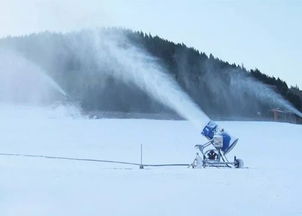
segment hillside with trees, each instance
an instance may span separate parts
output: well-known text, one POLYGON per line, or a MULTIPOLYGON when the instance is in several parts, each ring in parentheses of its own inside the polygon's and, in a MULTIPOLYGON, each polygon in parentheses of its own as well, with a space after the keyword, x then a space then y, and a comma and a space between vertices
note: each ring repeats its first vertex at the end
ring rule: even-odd
MULTIPOLYGON (((279 106, 267 100, 260 99, 256 88, 250 83, 260 82, 288 101, 297 109, 302 111, 302 91, 297 87, 290 87, 283 81, 278 78, 268 76, 262 73, 258 69, 248 70, 243 66, 232 64, 214 57, 211 53, 209 56, 204 53, 183 44, 177 44, 159 37, 143 33, 120 29, 102 29, 103 32, 122 32, 130 42, 157 59, 158 63, 173 77, 185 92, 189 94, 194 101, 199 106, 212 118, 271 118, 270 110, 279 106)), ((8 37, 0 40, 0 48, 14 50, 36 64, 49 74, 68 94, 70 98, 80 104, 85 112, 99 112, 152 113, 173 113, 170 109, 159 103, 133 85, 115 79, 106 73, 98 72, 107 68, 98 67, 91 45, 87 45, 86 41, 88 37, 83 37, 84 32, 77 32, 65 34, 44 32, 20 37, 8 37), (78 53, 85 53, 84 57, 78 53)))

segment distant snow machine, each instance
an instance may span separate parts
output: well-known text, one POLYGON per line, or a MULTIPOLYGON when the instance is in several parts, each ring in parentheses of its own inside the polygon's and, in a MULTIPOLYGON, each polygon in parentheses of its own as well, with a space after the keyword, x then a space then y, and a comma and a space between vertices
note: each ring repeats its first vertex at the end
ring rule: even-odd
POLYGON ((224 129, 218 127, 217 123, 210 121, 203 129, 201 133, 204 136, 210 141, 202 145, 195 145, 196 148, 201 152, 202 156, 197 153, 196 157, 193 162, 192 165, 193 168, 217 167, 243 168, 243 160, 237 159, 235 155, 233 162, 229 162, 226 157, 226 154, 230 152, 238 142, 238 138, 234 138, 224 131, 224 129))

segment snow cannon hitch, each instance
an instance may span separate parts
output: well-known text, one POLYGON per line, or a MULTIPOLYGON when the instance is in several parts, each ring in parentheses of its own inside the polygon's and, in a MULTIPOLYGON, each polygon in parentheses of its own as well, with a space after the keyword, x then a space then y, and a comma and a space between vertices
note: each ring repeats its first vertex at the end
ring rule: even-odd
POLYGON ((224 129, 218 127, 217 123, 210 121, 203 129, 201 133, 204 137, 205 136, 209 141, 202 145, 194 145, 200 151, 202 155, 200 157, 199 153, 196 153, 196 157, 192 164, 193 169, 194 168, 216 167, 243 168, 243 160, 237 159, 235 155, 233 162, 228 161, 226 156, 234 147, 238 143, 238 138, 234 138, 224 131, 224 129))

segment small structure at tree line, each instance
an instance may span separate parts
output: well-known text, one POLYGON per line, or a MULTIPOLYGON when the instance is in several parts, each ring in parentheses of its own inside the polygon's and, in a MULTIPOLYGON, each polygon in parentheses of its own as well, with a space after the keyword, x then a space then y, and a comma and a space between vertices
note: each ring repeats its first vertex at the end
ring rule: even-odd
POLYGON ((302 124, 302 118, 295 114, 295 113, 287 111, 282 110, 279 108, 275 108, 270 110, 270 112, 272 112, 273 119, 274 121, 283 122, 288 122, 298 124, 302 124))

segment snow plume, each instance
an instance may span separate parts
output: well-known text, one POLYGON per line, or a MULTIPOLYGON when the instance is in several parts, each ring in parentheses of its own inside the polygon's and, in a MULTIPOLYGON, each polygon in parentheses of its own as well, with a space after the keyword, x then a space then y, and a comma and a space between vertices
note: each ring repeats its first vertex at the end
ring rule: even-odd
POLYGON ((118 31, 113 33, 93 31, 86 34, 91 38, 86 41, 92 42, 91 46, 94 51, 94 57, 98 67, 101 68, 107 68, 104 71, 115 78, 127 83, 135 85, 150 96, 173 110, 186 119, 190 121, 199 127, 201 123, 207 123, 209 119, 207 116, 191 99, 179 86, 176 82, 159 63, 158 60, 152 57, 143 50, 131 44, 123 33, 118 31))
POLYGON ((258 81, 251 77, 239 73, 233 72, 235 73, 230 73, 230 87, 232 91, 237 92, 237 95, 241 95, 245 92, 249 94, 253 95, 264 104, 268 104, 272 107, 280 108, 290 112, 294 113, 299 116, 302 117, 302 113, 295 108, 286 100, 279 94, 275 92, 272 88, 258 81))
POLYGON ((34 104, 47 103, 56 98, 62 96, 66 96, 66 94, 62 88, 42 70, 38 66, 12 51, 0 50, 0 60, 1 58, 0 67, 0 100, 1 102, 34 104))

